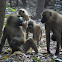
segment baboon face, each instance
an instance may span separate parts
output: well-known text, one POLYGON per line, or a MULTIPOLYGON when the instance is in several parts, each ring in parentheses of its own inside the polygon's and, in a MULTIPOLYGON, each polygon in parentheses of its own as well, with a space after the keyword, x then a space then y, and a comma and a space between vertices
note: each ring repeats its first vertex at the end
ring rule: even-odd
POLYGON ((23 17, 25 14, 26 13, 22 10, 19 10, 19 15, 21 15, 23 17))
POLYGON ((49 18, 50 19, 52 15, 51 11, 47 10, 46 10, 41 14, 42 18, 41 22, 44 23, 49 22, 49 18))
POLYGON ((28 24, 28 28, 32 29, 34 24, 33 25, 33 21, 29 21, 28 24))
POLYGON ((20 19, 20 17, 18 15, 17 21, 18 22, 16 22, 18 26, 22 26, 24 24, 24 20, 20 19))
POLYGON ((22 17, 23 17, 24 20, 28 21, 30 19, 28 13, 25 9, 20 9, 18 12, 18 14, 22 17))
POLYGON ((10 20, 7 20, 7 24, 10 25, 14 24, 12 25, 16 26, 22 26, 24 22, 24 20, 20 19, 20 16, 9 16, 8 19, 10 20))

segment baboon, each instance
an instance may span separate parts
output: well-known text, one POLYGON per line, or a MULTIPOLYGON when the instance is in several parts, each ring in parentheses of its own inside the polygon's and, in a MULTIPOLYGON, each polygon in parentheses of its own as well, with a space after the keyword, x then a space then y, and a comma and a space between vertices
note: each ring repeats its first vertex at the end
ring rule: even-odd
POLYGON ((37 45, 39 45, 39 41, 41 40, 42 35, 42 31, 40 25, 36 24, 32 21, 29 21, 28 24, 26 31, 26 38, 28 38, 29 31, 31 33, 33 33, 33 39, 37 41, 37 45))
POLYGON ((21 16, 14 16, 12 15, 8 17, 6 26, 4 28, 3 35, 1 41, 0 52, 1 52, 4 45, 6 38, 8 41, 9 45, 12 49, 12 53, 16 51, 21 51, 20 45, 21 46, 23 46, 23 48, 22 48, 25 53, 26 53, 29 48, 32 47, 34 49, 35 53, 39 53, 38 52, 37 48, 34 42, 33 43, 33 39, 29 39, 25 41, 25 39, 23 31, 22 26, 26 24, 24 24, 24 20, 22 21, 19 17, 21 16), (21 26, 21 27, 20 28, 20 26, 21 26))
POLYGON ((62 48, 62 46, 61 42, 62 44, 61 39, 61 31, 62 27, 61 29, 62 25, 62 15, 55 11, 49 9, 45 9, 47 10, 44 10, 42 14, 42 18, 41 22, 44 23, 45 23, 46 35, 47 47, 47 53, 51 54, 50 53, 50 32, 51 30, 56 37, 57 43, 56 51, 55 55, 59 55, 59 50, 60 44, 62 48))
POLYGON ((21 10, 20 8, 18 14, 23 17, 24 20, 28 21, 30 18, 27 11, 26 10, 21 8, 21 10))
POLYGON ((27 24, 30 19, 28 12, 24 9, 20 8, 22 9, 19 9, 18 14, 19 15, 23 17, 23 18, 26 22, 26 26, 22 26, 24 31, 24 28, 26 31, 27 24))

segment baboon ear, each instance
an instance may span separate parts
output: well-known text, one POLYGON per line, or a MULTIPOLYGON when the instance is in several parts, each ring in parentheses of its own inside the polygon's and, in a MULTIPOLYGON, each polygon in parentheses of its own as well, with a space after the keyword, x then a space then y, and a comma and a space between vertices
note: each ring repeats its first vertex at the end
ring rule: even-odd
POLYGON ((49 12, 49 15, 52 16, 52 14, 53 13, 49 12))

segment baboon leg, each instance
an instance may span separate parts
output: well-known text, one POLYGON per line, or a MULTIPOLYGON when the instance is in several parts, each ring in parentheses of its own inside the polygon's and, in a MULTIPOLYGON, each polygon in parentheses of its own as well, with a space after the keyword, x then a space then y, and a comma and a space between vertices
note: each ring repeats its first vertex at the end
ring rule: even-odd
POLYGON ((29 38, 31 39, 28 39, 24 45, 25 52, 27 52, 30 47, 33 49, 34 49, 35 53, 38 53, 38 50, 33 40, 34 39, 29 38), (27 47, 27 45, 28 45, 28 46, 27 47))
POLYGON ((26 30, 26 39, 28 39, 28 33, 29 35, 28 31, 28 27, 26 30))
MULTIPOLYGON (((50 29, 48 27, 46 27, 46 41, 47 41, 47 53, 50 54, 50 29)), ((46 25, 47 26, 47 25, 46 25)))
POLYGON ((33 39, 37 39, 35 38, 36 36, 34 32, 33 31, 33 39))
POLYGON ((36 40, 37 38, 37 45, 39 45, 40 37, 38 34, 36 40))
POLYGON ((12 53, 14 53, 16 51, 20 51, 20 49, 19 49, 17 44, 16 46, 16 42, 14 40, 9 42, 11 43, 9 44, 12 49, 12 53))
POLYGON ((56 52, 55 55, 59 55, 59 48, 61 44, 61 30, 60 29, 56 29, 56 33, 55 31, 57 40, 56 52))
POLYGON ((39 45, 39 38, 37 36, 36 41, 37 39, 37 45, 39 45))

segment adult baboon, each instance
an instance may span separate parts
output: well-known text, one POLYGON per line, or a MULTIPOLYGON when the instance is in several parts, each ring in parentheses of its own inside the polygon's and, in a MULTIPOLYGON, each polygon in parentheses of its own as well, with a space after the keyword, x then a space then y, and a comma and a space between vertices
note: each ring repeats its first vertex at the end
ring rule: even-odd
POLYGON ((23 19, 22 21, 19 17, 21 16, 14 16, 12 15, 8 17, 6 26, 5 26, 3 34, 1 41, 0 52, 1 52, 4 45, 6 39, 7 39, 9 44, 12 49, 12 53, 16 51, 21 51, 21 47, 20 49, 21 45, 23 45, 23 48, 22 48, 25 53, 26 53, 29 48, 32 47, 35 51, 37 54, 38 52, 37 48, 34 42, 33 43, 33 39, 29 39, 26 41, 25 42, 24 35, 22 27, 19 26, 25 25, 23 19))
POLYGON ((50 32, 51 30, 56 37, 57 43, 56 53, 54 54, 58 55, 59 54, 59 50, 60 44, 62 46, 61 42, 62 44, 61 39, 61 35, 62 23, 62 15, 55 11, 47 9, 48 10, 43 11, 42 15, 42 19, 41 22, 44 23, 45 23, 46 35, 47 47, 47 52, 50 53, 50 49, 49 51, 50 47, 50 32))
POLYGON ((28 24, 26 31, 26 38, 28 38, 29 31, 31 33, 33 33, 33 39, 37 41, 37 45, 39 45, 39 41, 40 41, 42 36, 42 32, 41 28, 39 24, 35 24, 33 21, 29 21, 28 24))

